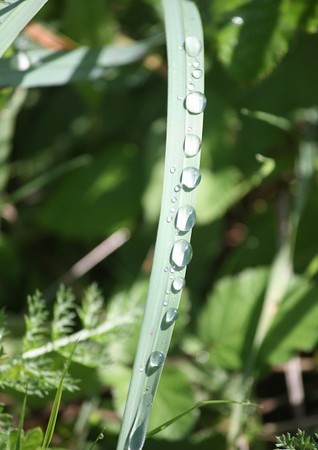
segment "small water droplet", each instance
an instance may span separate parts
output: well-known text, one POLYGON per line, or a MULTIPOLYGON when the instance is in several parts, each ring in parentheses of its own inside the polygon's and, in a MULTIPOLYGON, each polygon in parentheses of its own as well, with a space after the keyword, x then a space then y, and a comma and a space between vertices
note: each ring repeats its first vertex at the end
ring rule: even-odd
POLYGON ((187 130, 188 133, 191 133, 193 129, 191 128, 193 127, 188 127, 187 130))
POLYGON ((192 73, 192 77, 196 79, 198 79, 202 77, 203 73, 201 69, 195 69, 192 73))
POLYGON ((166 266, 164 269, 164 272, 168 272, 169 270, 168 266, 167 268, 166 266))
POLYGON ((202 43, 198 37, 194 36, 187 36, 185 40, 185 49, 187 54, 192 57, 197 57, 200 53, 202 49, 202 43))
POLYGON ((195 224, 196 219, 196 215, 195 211, 193 207, 189 205, 185 205, 181 207, 180 207, 177 214, 176 221, 176 229, 181 232, 187 232, 191 230, 195 224))
POLYGON ((183 100, 184 97, 182 96, 178 96, 177 99, 179 100, 183 100))
POLYGON ((173 213, 175 212, 175 208, 173 206, 171 209, 170 207, 170 212, 173 213))
POLYGON ((139 372, 143 372, 144 370, 143 366, 140 366, 139 368, 139 372))
POLYGON ((201 141, 199 137, 194 134, 187 133, 185 137, 184 144, 184 152, 187 157, 192 157, 198 154, 201 148, 201 141))
POLYGON ((181 183, 185 190, 192 190, 196 188, 199 184, 201 180, 201 176, 200 172, 197 168, 193 167, 187 167, 182 171, 181 178, 181 183))
POLYGON ((231 21, 234 24, 240 26, 244 24, 244 21, 242 17, 236 16, 232 18, 231 21))
POLYGON ((174 174, 176 171, 176 166, 175 168, 174 166, 170 168, 170 173, 174 174))
POLYGON ((166 313, 163 319, 161 326, 164 329, 166 329, 173 324, 176 320, 178 316, 178 310, 175 308, 169 308, 166 313))
POLYGON ((166 299, 163 303, 163 305, 165 308, 168 304, 168 302, 166 299))
POLYGON ((198 69, 200 66, 200 62, 197 60, 195 60, 192 64, 193 68, 198 69))
POLYGON ((195 87, 193 83, 191 82, 189 82, 187 86, 188 90, 193 91, 195 87))
POLYGON ((171 254, 171 260, 174 265, 179 269, 181 269, 188 265, 191 260, 192 256, 192 249, 191 245, 188 241, 184 239, 179 240, 174 243, 171 254))
POLYGON ((175 278, 172 283, 172 288, 175 293, 179 292, 184 288, 185 284, 185 279, 182 277, 179 276, 175 278))
POLYGON ((156 351, 152 352, 149 358, 146 371, 148 375, 151 375, 153 373, 163 365, 165 360, 165 357, 163 353, 159 351, 156 351))
POLYGON ((174 189, 175 192, 179 192, 181 189, 181 185, 177 185, 174 189))
POLYGON ((176 197, 172 197, 171 200, 172 203, 176 203, 177 199, 176 197))
POLYGON ((185 106, 188 112, 192 114, 199 114, 203 112, 206 106, 206 97, 201 92, 195 91, 188 94, 185 100, 185 106))
POLYGON ((168 216, 166 219, 167 224, 168 223, 171 223, 173 218, 172 216, 168 216))
POLYGON ((172 273, 172 275, 175 271, 176 270, 172 267, 171 266, 170 273, 172 273))

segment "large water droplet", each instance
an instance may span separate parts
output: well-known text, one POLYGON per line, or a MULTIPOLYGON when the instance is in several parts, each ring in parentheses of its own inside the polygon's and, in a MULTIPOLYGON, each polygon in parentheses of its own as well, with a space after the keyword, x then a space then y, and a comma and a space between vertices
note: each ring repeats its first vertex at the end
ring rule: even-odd
POLYGON ((192 73, 192 77, 196 79, 198 79, 202 77, 203 73, 201 69, 195 69, 192 73))
POLYGON ((199 137, 194 134, 187 133, 185 137, 184 144, 184 152, 187 157, 192 157, 198 154, 201 148, 201 141, 199 137))
POLYGON ((194 114, 199 114, 203 112, 206 106, 206 97, 201 92, 195 91, 190 93, 186 96, 185 102, 185 106, 188 112, 194 114))
POLYGON ((192 57, 197 57, 200 53, 202 49, 202 43, 198 37, 194 36, 187 36, 185 40, 185 49, 187 54, 192 57))
POLYGON ((178 316, 178 310, 175 308, 169 308, 164 316, 161 326, 162 329, 166 329, 172 325, 176 320, 178 316))
POLYGON ((195 223, 196 219, 196 215, 195 211, 193 207, 189 205, 185 205, 181 207, 180 207, 177 214, 176 219, 176 229, 181 232, 186 232, 190 231, 193 227, 195 223))
POLYGON ((175 293, 179 292, 184 288, 185 284, 185 279, 182 277, 179 276, 175 278, 172 283, 172 289, 175 293))
POLYGON ((234 24, 240 26, 244 24, 244 19, 242 17, 236 16, 232 18, 231 21, 234 24))
POLYGON ((146 368, 147 375, 151 375, 153 373, 163 365, 165 360, 165 357, 163 353, 159 351, 156 351, 152 352, 149 358, 147 365, 147 370, 146 368))
POLYGON ((187 167, 182 171, 181 178, 181 182, 185 190, 192 190, 198 186, 201 180, 201 176, 200 172, 197 168, 193 167, 187 167))
POLYGON ((171 260, 174 265, 178 268, 181 269, 188 265, 191 260, 192 256, 192 249, 191 245, 188 241, 184 239, 179 239, 181 240, 176 241, 172 249, 171 256, 171 260))
POLYGON ((146 433, 148 423, 152 405, 153 401, 153 397, 150 393, 146 392, 143 395, 141 400, 128 438, 128 443, 124 446, 129 450, 141 450, 144 444, 146 433))

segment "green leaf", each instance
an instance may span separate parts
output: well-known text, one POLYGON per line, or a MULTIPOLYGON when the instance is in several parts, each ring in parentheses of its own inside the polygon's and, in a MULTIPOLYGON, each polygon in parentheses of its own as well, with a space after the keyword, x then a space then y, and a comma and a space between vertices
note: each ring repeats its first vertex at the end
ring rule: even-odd
POLYGON ((210 352, 210 362, 223 368, 232 369, 243 369, 246 358, 249 354, 257 325, 260 313, 268 277, 268 271, 262 268, 248 269, 234 277, 225 277, 219 281, 209 296, 207 305, 203 309, 199 318, 198 327, 198 333, 205 346, 205 349, 210 352))
POLYGON ((233 8, 222 12, 216 19, 218 26, 218 31, 216 35, 217 48, 220 59, 227 68, 231 76, 240 81, 247 82, 260 80, 270 73, 289 49, 291 43, 297 32, 309 6, 307 2, 291 2, 275 0, 260 0, 256 2, 251 1, 246 3, 238 2, 232 2, 233 8))
POLYGON ((56 233, 74 239, 93 239, 97 237, 103 237, 124 226, 132 226, 139 212, 139 201, 141 180, 140 176, 138 155, 134 146, 124 146, 114 147, 105 151, 97 156, 92 163, 76 171, 59 183, 50 197, 42 207, 39 213, 39 219, 42 225, 56 233))
POLYGON ((30 0, 26 1, 22 0, 14 0, 8 4, 3 2, 0 6, 0 57, 2 56, 20 32, 27 24, 45 4, 48 0, 30 0))
POLYGON ((26 432, 25 437, 23 448, 23 450, 37 450, 40 446, 43 439, 43 433, 41 429, 42 428, 36 427, 26 432))
POLYGON ((285 362, 297 351, 311 351, 318 340, 317 334, 318 312, 318 305, 317 301, 318 295, 318 286, 303 278, 299 278, 294 279, 284 299, 281 303, 277 313, 260 349, 259 356, 259 365, 280 364, 285 362))

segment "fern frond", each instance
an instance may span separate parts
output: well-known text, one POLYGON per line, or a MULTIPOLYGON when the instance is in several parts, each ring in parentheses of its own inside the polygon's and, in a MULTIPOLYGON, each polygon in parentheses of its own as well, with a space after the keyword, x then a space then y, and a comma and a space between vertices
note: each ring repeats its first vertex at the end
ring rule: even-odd
POLYGON ((317 440, 318 436, 316 433, 315 437, 307 436, 305 432, 298 429, 297 433, 293 436, 289 433, 276 437, 277 440, 276 447, 281 450, 318 450, 318 444, 317 440))
POLYGON ((75 312, 75 298, 70 288, 67 288, 62 284, 57 292, 56 301, 54 305, 52 327, 52 340, 54 341, 60 338, 68 335, 74 330, 76 313, 75 312))
POLYGON ((28 296, 27 300, 28 308, 28 313, 25 317, 26 332, 23 341, 23 351, 27 351, 31 349, 35 348, 41 345, 47 340, 48 336, 48 329, 47 325, 48 315, 48 311, 46 307, 45 302, 40 292, 36 291, 35 295, 28 296))
POLYGON ((82 306, 78 308, 78 312, 83 328, 90 329, 96 328, 101 322, 103 314, 103 297, 96 283, 93 283, 85 290, 83 299, 82 306))

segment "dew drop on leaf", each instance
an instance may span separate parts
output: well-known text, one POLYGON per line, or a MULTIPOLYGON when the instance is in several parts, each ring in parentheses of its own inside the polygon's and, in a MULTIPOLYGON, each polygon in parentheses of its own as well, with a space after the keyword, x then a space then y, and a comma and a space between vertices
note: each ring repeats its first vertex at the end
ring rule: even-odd
POLYGON ((151 375, 152 373, 163 365, 165 360, 165 357, 163 353, 159 351, 156 351, 152 352, 149 358, 146 371, 148 375, 151 375))
POLYGON ((196 91, 195 91, 188 94, 185 100, 185 106, 188 112, 192 114, 199 114, 203 112, 206 106, 206 98, 203 93, 196 91))
POLYGON ((187 55, 193 57, 197 57, 200 53, 202 49, 202 43, 198 37, 194 36, 187 36, 185 40, 185 48, 187 55))
POLYGON ((192 77, 196 79, 198 79, 202 77, 203 73, 201 69, 195 69, 192 73, 192 77))
POLYGON ((200 172, 197 168, 193 167, 187 167, 182 171, 181 178, 181 182, 183 187, 187 190, 192 190, 196 188, 199 184, 201 180, 201 176, 200 172))
POLYGON ((166 313, 164 317, 164 324, 163 322, 164 328, 165 328, 169 326, 175 322, 178 316, 178 310, 175 308, 169 308, 166 313))
POLYGON ((175 278, 172 283, 172 289, 175 293, 179 292, 184 288, 185 284, 185 279, 182 277, 179 276, 175 278))
POLYGON ((185 205, 181 207, 180 207, 177 214, 176 221, 176 229, 181 232, 186 232, 190 231, 193 227, 195 223, 196 219, 196 215, 195 211, 193 207, 189 205, 185 205))
POLYGON ((192 256, 192 249, 191 245, 188 241, 184 239, 179 239, 181 240, 176 241, 172 249, 171 256, 171 260, 174 265, 178 268, 181 269, 188 265, 191 260, 192 256))
POLYGON ((184 146, 184 152, 186 157, 192 157, 198 154, 201 148, 201 141, 199 137, 194 134, 189 133, 185 135, 184 146))

